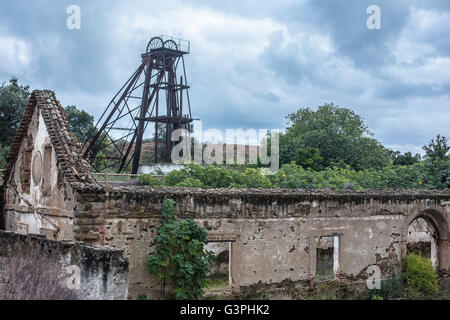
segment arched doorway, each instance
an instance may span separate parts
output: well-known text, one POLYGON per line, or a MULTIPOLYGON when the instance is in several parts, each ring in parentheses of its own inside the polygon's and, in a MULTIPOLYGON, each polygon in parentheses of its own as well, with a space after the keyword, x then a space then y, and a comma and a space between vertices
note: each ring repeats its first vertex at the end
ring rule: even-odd
POLYGON ((430 258, 437 271, 442 272, 448 272, 450 269, 450 262, 449 233, 450 233, 449 224, 445 213, 435 209, 428 209, 414 215, 409 216, 405 222, 402 239, 402 261, 410 252, 419 253, 430 258))
POLYGON ((434 226, 421 217, 414 220, 408 227, 407 243, 407 254, 412 253, 418 254, 426 258, 431 260, 433 266, 437 269, 438 263, 438 251, 437 253, 438 246, 439 236, 434 226))

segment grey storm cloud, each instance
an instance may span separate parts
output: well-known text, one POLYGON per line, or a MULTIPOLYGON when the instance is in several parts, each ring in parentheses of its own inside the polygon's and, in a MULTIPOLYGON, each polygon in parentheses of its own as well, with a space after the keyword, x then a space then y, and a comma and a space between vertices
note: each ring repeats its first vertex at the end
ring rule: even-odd
POLYGON ((309 2, 309 6, 316 16, 316 21, 321 21, 324 27, 331 35, 338 51, 342 54, 348 56, 354 61, 356 65, 363 67, 375 67, 380 64, 388 63, 393 60, 388 45, 398 37, 402 29, 405 24, 409 14, 408 6, 402 5, 403 0, 397 1, 380 1, 364 0, 334 1, 320 0, 309 2), (366 27, 367 15, 360 13, 366 13, 366 9, 373 4, 378 5, 381 9, 381 25, 382 29, 374 32, 366 27))
POLYGON ((286 122, 285 116, 301 107, 313 107, 331 102, 354 110, 363 116, 371 130, 384 145, 404 151, 420 152, 421 147, 438 133, 449 136, 450 104, 450 2, 446 0, 423 1, 417 0, 286 0, 263 3, 259 1, 181 0, 154 1, 134 0, 123 2, 76 0, 53 1, 49 0, 31 1, 3 1, 0 8, 0 80, 7 81, 12 75, 34 88, 53 89, 64 105, 75 104, 98 117, 116 92, 139 65, 141 53, 152 35, 167 34, 191 40, 191 52, 186 61, 194 117, 202 119, 204 128, 277 128, 284 129, 286 122), (73 4, 81 6, 81 30, 66 29, 67 7, 73 4), (366 27, 367 7, 374 4, 381 8, 381 30, 370 30, 366 27))

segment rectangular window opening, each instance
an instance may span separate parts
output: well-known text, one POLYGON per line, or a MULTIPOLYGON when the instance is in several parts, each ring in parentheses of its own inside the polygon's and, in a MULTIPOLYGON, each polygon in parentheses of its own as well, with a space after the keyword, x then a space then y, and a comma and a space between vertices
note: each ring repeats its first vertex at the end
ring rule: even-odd
POLYGON ((210 265, 210 271, 208 275, 209 284, 206 289, 206 292, 212 294, 217 294, 231 291, 231 249, 232 241, 225 241, 223 242, 209 242, 207 246, 207 250, 213 251, 216 256, 216 260, 210 265))
POLYGON ((337 274, 339 266, 339 236, 323 236, 319 239, 316 251, 316 281, 324 281, 331 280, 335 278, 337 274))

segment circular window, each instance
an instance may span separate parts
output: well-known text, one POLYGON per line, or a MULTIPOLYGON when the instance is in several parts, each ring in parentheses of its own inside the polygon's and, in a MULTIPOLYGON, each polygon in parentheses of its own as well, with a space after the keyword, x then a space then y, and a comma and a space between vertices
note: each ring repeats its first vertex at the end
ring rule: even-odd
POLYGON ((38 185, 41 181, 42 177, 42 156, 40 152, 38 151, 37 151, 33 159, 32 168, 32 176, 34 184, 34 185, 38 185))

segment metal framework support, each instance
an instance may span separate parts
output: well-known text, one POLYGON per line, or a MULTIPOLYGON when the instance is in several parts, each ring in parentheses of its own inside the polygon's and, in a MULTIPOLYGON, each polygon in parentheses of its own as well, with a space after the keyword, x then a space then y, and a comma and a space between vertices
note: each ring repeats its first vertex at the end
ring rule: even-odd
POLYGON ((131 166, 131 174, 138 173, 142 160, 151 161, 158 164, 158 161, 171 162, 171 135, 174 130, 181 128, 189 129, 192 118, 184 60, 184 55, 189 53, 189 42, 183 40, 161 36, 152 38, 148 44, 146 52, 141 55, 142 63, 113 98, 83 145, 83 156, 91 163, 95 170, 100 171, 107 168, 112 168, 118 173, 129 171, 131 166), (165 126, 164 154, 159 156, 159 137, 161 125, 165 126), (154 158, 143 153, 143 146, 146 142, 154 151, 154 158), (147 135, 148 123, 155 123, 153 139, 147 135), (181 74, 177 84, 177 71, 181 74), (187 101, 187 108, 182 104, 187 101), (184 114, 182 108, 187 109, 184 114))

